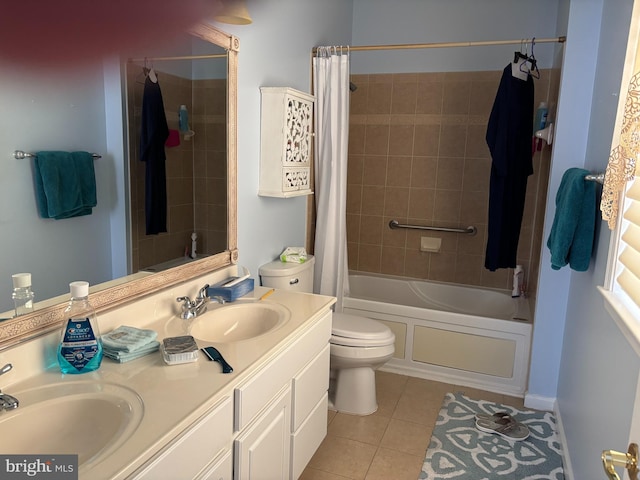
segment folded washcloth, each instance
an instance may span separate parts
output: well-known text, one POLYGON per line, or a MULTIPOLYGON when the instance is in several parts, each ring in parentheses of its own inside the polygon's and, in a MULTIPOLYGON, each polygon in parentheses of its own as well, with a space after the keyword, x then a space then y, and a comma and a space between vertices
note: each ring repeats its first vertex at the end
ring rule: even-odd
POLYGON ((154 352, 158 350, 160 344, 158 341, 154 340, 143 347, 133 352, 120 351, 103 348, 104 355, 108 357, 121 363, 127 362, 136 359, 154 352))
POLYGON ((128 326, 121 326, 106 334, 102 335, 102 340, 104 351, 136 352, 140 349, 145 347, 157 338, 157 332, 152 330, 144 329, 128 326))
POLYGON ((547 243, 551 253, 551 268, 557 270, 568 264, 571 269, 578 271, 586 271, 589 266, 594 241, 596 210, 596 189, 595 182, 585 180, 585 176, 591 172, 578 168, 571 168, 565 172, 556 196, 556 211, 550 234, 547 243))
POLYGON ((34 176, 37 206, 41 217, 60 219, 92 214, 92 208, 97 205, 94 160, 91 153, 85 152, 40 151, 36 153, 34 160, 34 176))

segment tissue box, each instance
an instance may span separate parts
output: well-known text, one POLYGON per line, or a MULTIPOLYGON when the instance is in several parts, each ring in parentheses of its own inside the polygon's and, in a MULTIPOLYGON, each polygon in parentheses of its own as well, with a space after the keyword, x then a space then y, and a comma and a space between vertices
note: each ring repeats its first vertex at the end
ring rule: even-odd
POLYGON ((218 296, 229 302, 235 301, 238 298, 254 290, 254 278, 247 278, 232 286, 228 287, 222 286, 233 280, 234 276, 219 283, 209 287, 208 292, 209 297, 218 296))

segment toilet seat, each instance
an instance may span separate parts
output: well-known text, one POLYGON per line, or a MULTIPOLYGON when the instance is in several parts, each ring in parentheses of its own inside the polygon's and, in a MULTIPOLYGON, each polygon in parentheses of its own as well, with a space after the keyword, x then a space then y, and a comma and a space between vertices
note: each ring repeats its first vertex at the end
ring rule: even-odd
POLYGON ((387 326, 372 319, 341 313, 334 313, 332 320, 332 332, 330 343, 336 345, 340 345, 354 347, 369 347, 386 346, 394 343, 396 337, 387 326))

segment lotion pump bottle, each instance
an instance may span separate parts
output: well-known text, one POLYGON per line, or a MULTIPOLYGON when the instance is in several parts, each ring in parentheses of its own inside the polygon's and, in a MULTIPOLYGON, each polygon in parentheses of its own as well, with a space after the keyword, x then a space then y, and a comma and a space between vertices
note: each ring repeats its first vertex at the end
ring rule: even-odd
POLYGON ((103 354, 103 350, 95 312, 88 300, 89 286, 88 282, 79 281, 70 283, 71 300, 64 312, 65 319, 57 354, 59 364, 62 372, 69 374, 79 374, 97 370, 100 366, 103 354))

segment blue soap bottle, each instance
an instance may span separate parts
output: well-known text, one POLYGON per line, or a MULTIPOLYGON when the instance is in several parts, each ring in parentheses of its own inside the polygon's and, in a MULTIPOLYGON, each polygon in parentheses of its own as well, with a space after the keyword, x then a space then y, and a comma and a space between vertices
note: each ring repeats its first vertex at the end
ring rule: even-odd
POLYGON ((71 300, 64 312, 64 324, 57 352, 58 361, 62 372, 68 374, 80 374, 97 370, 100 366, 103 355, 103 350, 95 312, 88 299, 89 287, 88 282, 79 281, 70 283, 71 300))

